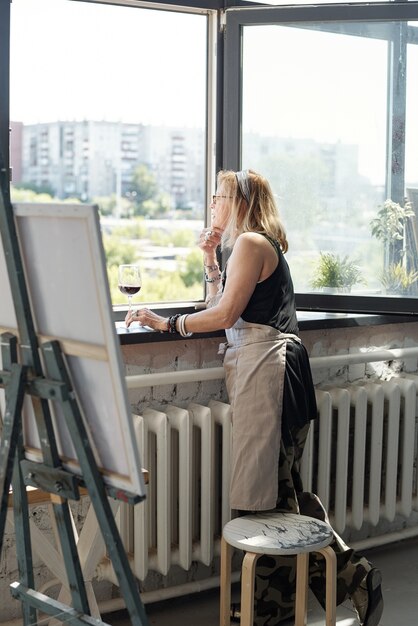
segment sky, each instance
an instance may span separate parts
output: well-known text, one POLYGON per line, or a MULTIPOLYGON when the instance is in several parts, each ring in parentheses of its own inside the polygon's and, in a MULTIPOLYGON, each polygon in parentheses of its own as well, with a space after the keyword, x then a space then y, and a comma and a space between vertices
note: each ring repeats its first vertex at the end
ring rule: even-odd
POLYGON ((275 26, 265 26, 255 29, 249 29, 244 38, 244 117, 243 129, 251 127, 258 108, 258 117, 273 122, 276 134, 283 137, 309 138, 324 143, 340 143, 359 146, 360 171, 367 172, 367 177, 381 183, 384 178, 386 115, 386 76, 387 44, 383 41, 312 30, 275 26), (265 96, 256 103, 248 95, 255 83, 263 86, 265 96), (265 63, 264 59, 279 59, 277 63, 265 63))
POLYGON ((87 119, 197 126, 204 125, 206 20, 203 16, 107 5, 100 5, 62 0, 13 0, 11 7, 11 114, 12 120, 30 123, 60 119, 87 119))
MULTIPOLYGON (((81 119, 117 121, 160 125, 202 127, 205 123, 206 39, 206 21, 205 16, 62 0, 12 0, 11 63, 11 119, 28 123, 81 119)), ((306 138, 321 142, 358 144, 360 172, 378 185, 384 181, 387 86, 387 43, 381 40, 278 26, 246 27, 244 37, 244 87, 243 130, 272 136, 306 138)), ((408 80, 407 141, 407 178, 418 180, 418 143, 412 139, 418 135, 418 82, 408 80)), ((418 46, 409 46, 408 75, 413 77, 418 70, 418 46)))

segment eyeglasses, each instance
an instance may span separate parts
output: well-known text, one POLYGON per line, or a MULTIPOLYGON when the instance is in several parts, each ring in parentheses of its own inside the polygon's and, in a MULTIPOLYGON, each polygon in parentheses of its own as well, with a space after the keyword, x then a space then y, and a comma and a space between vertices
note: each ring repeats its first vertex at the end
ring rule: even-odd
POLYGON ((215 204, 216 204, 217 198, 227 198, 231 199, 232 197, 233 196, 219 195, 213 195, 212 198, 212 203, 215 204))

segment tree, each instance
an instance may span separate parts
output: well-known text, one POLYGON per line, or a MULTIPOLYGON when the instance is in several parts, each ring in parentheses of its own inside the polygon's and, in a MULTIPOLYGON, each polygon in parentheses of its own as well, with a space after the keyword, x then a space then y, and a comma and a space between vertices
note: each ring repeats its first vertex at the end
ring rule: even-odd
POLYGON ((112 236, 103 235, 103 242, 107 264, 108 267, 117 266, 121 264, 130 264, 136 262, 136 250, 134 245, 127 243, 119 238, 112 236))
POLYGON ((32 191, 36 194, 46 194, 52 197, 55 197, 55 190, 51 185, 47 184, 42 185, 38 185, 32 182, 21 182, 14 185, 15 189, 26 190, 32 191))
POLYGON ((11 189, 11 198, 13 202, 30 202, 45 203, 53 201, 53 196, 44 193, 40 194, 32 190, 21 187, 17 188, 12 186, 11 189))
POLYGON ((157 183, 154 175, 145 164, 140 164, 134 171, 130 187, 130 191, 129 194, 132 200, 134 208, 134 215, 144 215, 144 203, 151 200, 155 199, 158 191, 157 183))
POLYGON ((194 284, 202 284, 203 277, 202 264, 202 255, 200 250, 197 249, 190 252, 185 259, 181 269, 180 274, 181 278, 186 286, 189 287, 194 284))
POLYGON ((117 198, 116 194, 112 194, 109 196, 100 196, 92 198, 92 203, 98 205, 100 214, 104 216, 109 216, 115 214, 118 204, 122 215, 129 215, 130 202, 125 198, 117 198))
POLYGON ((166 214, 171 209, 171 199, 169 195, 160 191, 158 185, 156 178, 149 168, 145 164, 141 164, 135 169, 130 186, 130 190, 126 194, 130 199, 133 209, 133 214, 139 216, 147 216, 153 218, 166 214))

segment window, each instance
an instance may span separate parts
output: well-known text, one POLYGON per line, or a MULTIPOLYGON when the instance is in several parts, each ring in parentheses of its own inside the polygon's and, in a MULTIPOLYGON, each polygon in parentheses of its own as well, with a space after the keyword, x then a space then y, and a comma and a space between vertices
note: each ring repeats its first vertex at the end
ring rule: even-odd
MULTIPOLYGON (((234 14, 235 22, 243 24, 242 39, 241 114, 241 127, 230 142, 238 156, 237 167, 252 168, 266 175, 272 184, 288 232, 290 247, 287 257, 292 270, 299 306, 339 310, 380 311, 410 313, 418 310, 418 145, 416 141, 418 120, 418 87, 415 79, 418 59, 418 22, 410 21, 361 19, 350 21, 337 20, 339 7, 329 9, 322 7, 322 15, 333 21, 292 21, 286 11, 270 11, 268 20, 257 11, 257 22, 247 10, 245 18, 234 14)), ((236 68, 228 66, 226 83, 236 68)), ((227 28, 234 28, 234 22, 227 21, 227 28)), ((369 7, 368 14, 373 17, 373 7, 369 7)))
MULTIPOLYGON (((319 3, 312 5, 299 0, 292 5, 275 0, 253 8, 250 3, 215 0, 155 2, 110 1, 14 0, 11 6, 11 152, 15 197, 28 199, 41 192, 60 198, 99 203, 115 304, 126 301, 116 288, 116 265, 138 259, 144 271, 141 301, 180 301, 204 298, 200 253, 195 246, 213 188, 216 169, 253 167, 270 178, 290 236, 289 256, 300 308, 369 312, 417 313, 418 283, 418 173, 417 169, 418 93, 418 39, 417 2, 319 3), (214 53, 215 23, 219 27, 216 59, 214 53)), ((0 145, 8 145, 3 115, 7 107, 0 107, 0 145)), ((7 68, 0 62, 0 78, 7 84, 7 68)), ((5 2, 0 7, 7 20, 9 7, 5 2)))
POLYGON ((42 193, 57 199, 99 204, 113 304, 126 304, 126 297, 117 290, 117 264, 138 261, 142 269, 143 285, 138 301, 154 302, 204 299, 204 286, 201 260, 196 254, 196 241, 204 223, 206 208, 206 140, 207 14, 189 13, 65 0, 14 0, 11 7, 10 116, 12 121, 11 156, 14 174, 12 198, 37 200, 42 193))

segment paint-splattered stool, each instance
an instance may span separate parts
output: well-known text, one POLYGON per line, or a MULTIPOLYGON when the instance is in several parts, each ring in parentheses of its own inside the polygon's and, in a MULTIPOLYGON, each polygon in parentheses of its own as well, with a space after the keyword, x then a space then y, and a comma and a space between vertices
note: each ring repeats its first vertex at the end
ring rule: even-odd
POLYGON ((311 517, 290 513, 263 513, 237 517, 226 524, 223 531, 221 554, 220 611, 220 626, 230 626, 231 580, 231 561, 234 547, 245 552, 242 564, 241 579, 241 626, 254 626, 254 591, 256 562, 262 554, 277 555, 296 555, 296 583, 295 626, 306 626, 307 620, 308 568, 310 551, 320 553, 326 559, 326 626, 336 626, 336 554, 329 546, 333 538, 332 528, 326 523, 311 517))

